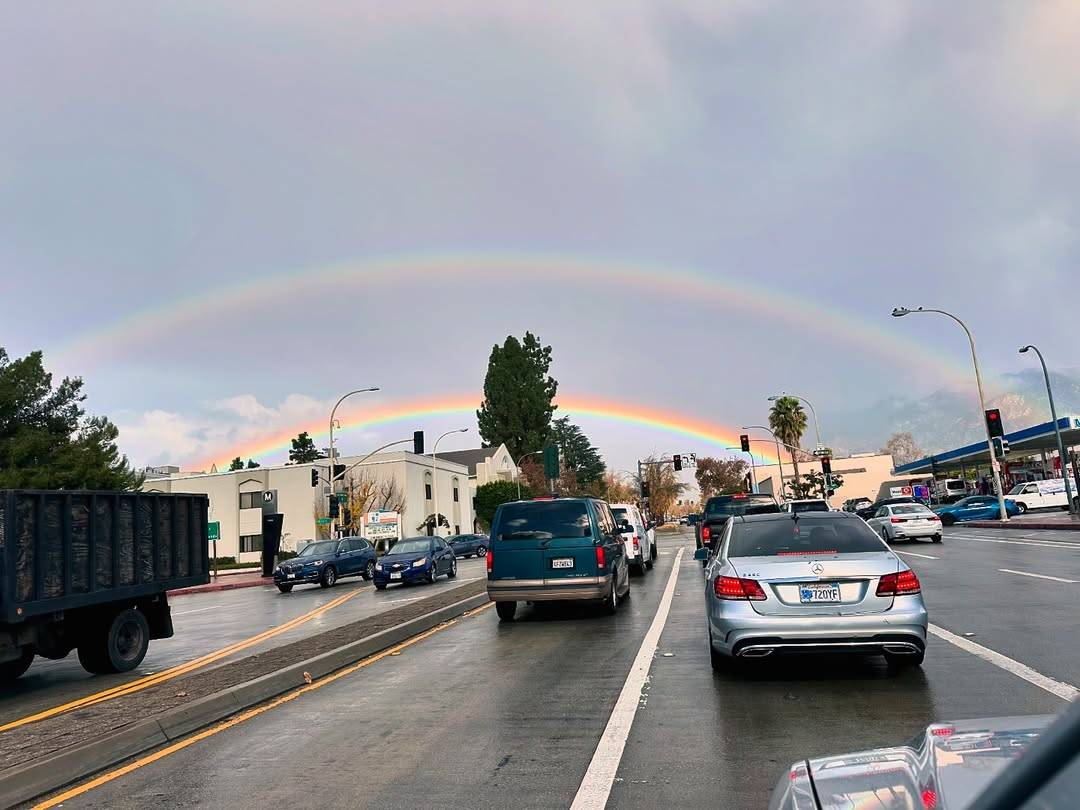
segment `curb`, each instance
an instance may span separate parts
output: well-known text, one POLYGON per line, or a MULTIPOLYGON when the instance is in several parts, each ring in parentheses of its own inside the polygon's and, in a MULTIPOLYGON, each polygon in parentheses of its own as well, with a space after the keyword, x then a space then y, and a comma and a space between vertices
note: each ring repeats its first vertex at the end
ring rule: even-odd
POLYGON ((70 750, 14 769, 0 778, 1 807, 9 808, 77 782, 90 775, 157 747, 305 684, 304 671, 316 680, 489 602, 486 592, 465 599, 329 652, 213 694, 161 714, 155 718, 141 721, 70 750))
POLYGON ((999 521, 969 521, 957 525, 958 527, 975 528, 985 528, 1023 530, 1046 530, 1069 531, 1080 531, 1080 521, 1074 521, 1070 523, 1054 522, 1034 522, 1030 521, 1018 522, 1011 521, 1003 523, 999 521))
POLYGON ((193 594, 225 591, 249 587, 254 587, 264 585, 273 585, 273 577, 261 577, 257 580, 249 580, 238 582, 211 583, 206 585, 195 586, 187 588, 168 591, 169 596, 179 596, 193 594))

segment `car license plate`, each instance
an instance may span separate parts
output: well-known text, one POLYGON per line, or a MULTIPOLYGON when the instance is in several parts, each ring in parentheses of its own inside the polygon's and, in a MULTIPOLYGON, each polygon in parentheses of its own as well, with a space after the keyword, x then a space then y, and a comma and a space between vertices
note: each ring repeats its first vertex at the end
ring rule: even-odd
POLYGON ((398 572, 394 573, 390 573, 390 579, 393 580, 400 580, 402 577, 402 573, 398 572))
POLYGON ((814 584, 802 585, 800 588, 800 599, 803 604, 822 603, 837 603, 841 601, 840 586, 834 583, 832 584, 814 584))
POLYGON ((574 566, 574 558, 556 558, 552 560, 552 569, 572 569, 574 566))
POLYGON ((296 574, 292 573, 288 574, 287 575, 287 579, 294 579, 296 578, 296 574))

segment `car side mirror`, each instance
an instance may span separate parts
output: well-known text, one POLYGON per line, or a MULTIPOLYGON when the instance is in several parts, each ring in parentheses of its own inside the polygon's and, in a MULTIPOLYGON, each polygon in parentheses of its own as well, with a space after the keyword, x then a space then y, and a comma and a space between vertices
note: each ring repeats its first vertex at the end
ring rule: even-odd
POLYGON ((705 561, 708 559, 710 551, 707 547, 697 548, 694 554, 694 559, 697 561, 705 561))

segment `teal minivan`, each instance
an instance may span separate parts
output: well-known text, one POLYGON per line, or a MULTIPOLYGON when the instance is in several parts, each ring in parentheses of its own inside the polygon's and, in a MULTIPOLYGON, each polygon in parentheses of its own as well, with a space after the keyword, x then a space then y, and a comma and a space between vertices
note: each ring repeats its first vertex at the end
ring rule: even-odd
POLYGON ((487 590, 501 620, 510 622, 516 613, 517 602, 592 600, 601 602, 608 613, 615 613, 621 598, 629 594, 629 572, 622 535, 607 503, 591 498, 546 498, 506 503, 499 507, 494 517, 487 554, 487 590))

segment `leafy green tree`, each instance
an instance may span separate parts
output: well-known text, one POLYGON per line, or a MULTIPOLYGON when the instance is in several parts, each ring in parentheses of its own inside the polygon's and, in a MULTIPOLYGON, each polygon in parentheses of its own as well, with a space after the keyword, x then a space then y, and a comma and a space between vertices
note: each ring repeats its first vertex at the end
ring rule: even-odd
POLYGON ((52 375, 45 370, 40 350, 13 361, 0 346, 0 488, 78 489, 129 490, 139 488, 143 477, 131 469, 127 459, 117 448, 118 429, 107 418, 86 416, 81 404, 85 399, 82 378, 65 378, 54 388, 52 375))
MULTIPOLYGON (((416 527, 416 531, 426 532, 428 536, 433 536, 435 528, 435 513, 427 515, 423 523, 416 527)), ((439 513, 438 518, 438 523, 439 527, 450 528, 450 522, 444 514, 439 513)))
POLYGON ((743 491, 745 478, 750 465, 740 459, 721 460, 711 457, 698 458, 695 476, 703 500, 716 495, 743 491))
MULTIPOLYGON (((820 496, 824 491, 824 476, 820 471, 814 470, 808 474, 804 474, 801 482, 793 481, 788 484, 794 498, 811 498, 820 496)), ((832 474, 832 490, 837 490, 844 485, 842 476, 832 474)))
POLYGON ((290 463, 299 464, 310 463, 324 457, 315 446, 314 442, 307 431, 299 433, 297 437, 291 440, 291 448, 289 452, 289 459, 290 463))
POLYGON ((246 465, 246 469, 253 469, 258 468, 262 465, 249 458, 246 465))
POLYGON ((548 374, 551 364, 551 346, 544 347, 532 332, 527 332, 522 341, 509 335, 502 346, 492 347, 484 385, 484 400, 477 414, 480 435, 487 446, 496 446, 504 442, 516 460, 525 453, 541 449, 551 435, 551 419, 556 407, 553 402, 557 389, 557 381, 548 374))
POLYGON ((588 487, 595 482, 602 481, 606 468, 598 450, 593 445, 578 426, 570 423, 569 417, 561 417, 552 423, 552 440, 560 449, 560 462, 564 469, 573 471, 576 483, 580 487, 588 487))
POLYGON ((229 471, 236 471, 244 469, 244 464, 241 458, 237 456, 230 462, 229 471))
POLYGON ((796 482, 799 478, 798 451, 802 437, 807 427, 807 417, 798 399, 786 396, 782 396, 775 401, 769 415, 769 426, 783 444, 788 445, 796 482))
MULTIPOLYGON (((644 480, 650 485, 649 510, 651 514, 658 516, 670 514, 677 499, 689 486, 679 481, 671 463, 656 463, 662 460, 654 454, 645 459, 645 463, 642 468, 644 480)), ((640 490, 640 480, 638 484, 640 490)))
MULTIPOLYGON (((478 487, 474 500, 474 509, 478 521, 485 530, 489 530, 492 524, 497 507, 501 504, 517 500, 518 496, 517 483, 511 481, 495 480, 478 487)), ((522 499, 532 497, 534 490, 522 483, 521 494, 522 499)))

